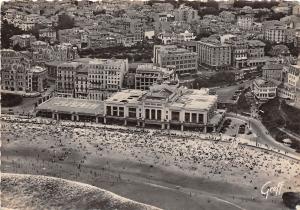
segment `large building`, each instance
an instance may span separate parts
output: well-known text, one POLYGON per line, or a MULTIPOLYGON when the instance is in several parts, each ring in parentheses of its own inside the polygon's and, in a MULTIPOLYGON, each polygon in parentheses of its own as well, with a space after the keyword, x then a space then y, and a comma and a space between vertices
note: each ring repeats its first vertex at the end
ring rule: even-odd
POLYGON ((20 35, 15 35, 10 38, 10 39, 12 42, 12 46, 16 46, 17 45, 22 48, 26 48, 31 46, 32 43, 36 41, 36 37, 32 35, 28 34, 24 34, 20 35))
POLYGON ((236 68, 237 69, 239 69, 247 67, 248 53, 248 44, 245 40, 232 38, 230 39, 225 41, 225 43, 231 45, 232 50, 231 51, 231 60, 232 66, 236 68))
POLYGON ((137 66, 135 77, 135 89, 144 90, 148 90, 150 86, 159 81, 171 80, 175 78, 175 70, 171 68, 164 68, 156 66, 152 64, 142 64, 137 66))
POLYGON ((56 94, 57 96, 66 97, 74 97, 75 91, 75 80, 77 72, 78 71, 82 68, 83 68, 83 65, 81 63, 77 62, 64 62, 57 67, 56 89, 56 94))
POLYGON ((80 69, 76 72, 74 86, 74 97, 77 98, 82 99, 86 99, 88 98, 89 88, 88 71, 88 66, 83 66, 83 68, 78 68, 80 69))
POLYGON ((198 11, 190 7, 183 5, 182 4, 179 8, 174 11, 175 19, 177 21, 181 21, 190 23, 191 22, 199 19, 198 12, 198 11))
POLYGON ((248 49, 248 53, 247 58, 248 56, 247 65, 251 67, 254 66, 261 66, 265 65, 266 62, 265 57, 265 53, 264 51, 265 45, 266 44, 261 41, 257 40, 247 40, 248 49))
POLYGON ((281 86, 278 91, 278 95, 283 98, 287 98, 292 100, 294 101, 296 106, 300 107, 300 66, 299 64, 297 65, 290 65, 288 71, 287 78, 287 82, 283 83, 285 84, 281 86))
POLYGON ((38 66, 34 66, 29 70, 27 75, 28 81, 28 90, 31 92, 44 92, 47 87, 48 83, 47 82, 47 75, 48 77, 47 69, 43 67, 38 66))
POLYGON ((203 89, 199 90, 189 89, 175 85, 162 84, 152 86, 149 91, 135 90, 124 90, 113 95, 108 99, 104 101, 104 116, 107 121, 124 121, 125 124, 131 124, 144 127, 146 125, 157 126, 163 129, 195 129, 202 132, 215 131, 218 127, 224 116, 224 110, 217 110, 217 96, 209 95, 207 90, 203 89))
POLYGON ((300 5, 298 4, 294 6, 292 12, 293 16, 294 15, 300 16, 300 5))
POLYGON ((274 63, 268 63, 262 67, 263 73, 263 78, 267 80, 275 80, 281 82, 283 81, 283 66, 282 64, 274 63))
POLYGON ((213 69, 219 70, 220 69, 227 69, 231 64, 231 46, 227 44, 222 44, 219 40, 210 38, 205 38, 200 41, 197 42, 196 51, 197 49, 198 55, 199 63, 213 69))
POLYGON ((15 91, 20 91, 29 92, 28 88, 28 84, 27 75, 31 65, 29 60, 20 53, 10 49, 3 49, 5 50, 1 50, 1 82, 2 90, 15 91))
POLYGON ((275 98, 277 93, 277 89, 278 85, 272 81, 268 81, 260 78, 253 81, 252 88, 254 95, 258 100, 263 101, 267 101, 267 100, 275 98))
POLYGON ((128 60, 122 59, 97 59, 81 58, 73 60, 72 62, 62 62, 61 64, 49 63, 46 65, 54 71, 57 65, 56 92, 57 96, 68 97, 83 98, 91 100, 104 100, 110 96, 113 93, 121 90, 123 84, 124 76, 128 70, 128 60))
MULTIPOLYGON (((88 71, 89 93, 88 98, 91 100, 104 100, 109 97, 113 93, 121 90, 123 84, 124 76, 128 71, 128 59, 88 59, 88 71)), ((77 59, 80 61, 81 59, 77 59)))
POLYGON ((185 42, 187 42, 192 41, 197 37, 193 35, 195 34, 188 32, 190 31, 186 31, 182 33, 171 33, 163 32, 158 35, 158 37, 162 42, 164 44, 173 44, 177 43, 177 44, 185 42))
POLYGON ((127 38, 130 35, 132 35, 132 39, 133 43, 135 43, 143 41, 144 37, 144 34, 145 30, 143 22, 139 19, 123 18, 114 18, 111 22, 111 26, 108 28, 113 32, 119 32, 125 34, 127 38))
POLYGON ((246 15, 241 15, 237 17, 237 26, 242 29, 245 30, 251 30, 253 25, 254 19, 253 15, 248 14, 246 15))
POLYGON ((197 53, 193 52, 190 52, 189 50, 182 48, 178 48, 177 46, 173 45, 155 45, 154 48, 154 56, 153 60, 154 64, 156 64, 161 67, 165 67, 174 66, 176 67, 176 74, 192 73, 196 72, 198 67, 197 62, 197 53))
POLYGON ((37 108, 37 116, 50 117, 48 118, 78 121, 92 121, 97 123, 120 124, 144 127, 148 126, 166 129, 192 130, 200 132, 217 132, 224 117, 225 110, 217 109, 217 95, 209 95, 208 90, 204 89, 199 90, 189 89, 175 85, 165 84, 153 85, 148 91, 128 89, 116 93, 103 102, 99 101, 82 99, 66 98, 54 97, 40 104, 37 108))
POLYGON ((284 43, 286 42, 287 30, 285 25, 284 27, 284 24, 278 21, 269 21, 264 24, 263 23, 263 27, 264 39, 271 42, 276 43, 284 43))

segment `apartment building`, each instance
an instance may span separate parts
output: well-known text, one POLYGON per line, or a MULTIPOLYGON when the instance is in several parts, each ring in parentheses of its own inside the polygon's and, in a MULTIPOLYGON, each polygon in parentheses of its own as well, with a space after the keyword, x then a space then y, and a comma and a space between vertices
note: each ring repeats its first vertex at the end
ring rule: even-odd
POLYGON ((195 20, 199 20, 198 11, 190 7, 184 5, 180 5, 180 7, 174 11, 175 20, 178 21, 186 22, 190 23, 195 20))
POLYGON ((231 51, 231 60, 232 66, 236 68, 237 69, 239 69, 247 67, 248 53, 248 44, 245 40, 241 39, 231 38, 225 41, 225 43, 229 45, 231 45, 232 50, 231 51))
POLYGON ((15 35, 10 38, 11 42, 12 42, 12 46, 14 46, 18 45, 22 48, 30 47, 32 43, 36 41, 36 37, 29 34, 24 34, 20 35, 15 35))
POLYGON ((175 73, 178 74, 192 73, 196 72, 198 67, 197 60, 197 53, 189 51, 189 50, 182 48, 180 48, 174 45, 155 45, 154 48, 154 56, 153 60, 154 64, 156 64, 161 67, 165 67, 174 66, 176 67, 175 73))
POLYGON ((43 67, 37 66, 33 66, 35 67, 30 68, 27 75, 28 81, 28 91, 33 92, 44 92, 47 87, 47 69, 43 67))
POLYGON ((88 64, 88 82, 89 90, 88 99, 93 100, 104 100, 114 93, 121 90, 123 84, 124 76, 128 71, 128 59, 78 59, 88 64))
POLYGON ((75 95, 75 80, 77 72, 82 68, 83 68, 83 64, 78 62, 65 62, 61 64, 57 67, 56 90, 56 92, 57 96, 64 97, 74 97, 75 95))
POLYGON ((150 86, 158 82, 160 82, 168 80, 173 80, 175 77, 175 69, 169 68, 164 68, 156 66, 152 64, 142 64, 137 66, 135 77, 135 89, 142 90, 148 90, 150 86))
POLYGON ((31 66, 30 60, 29 60, 20 53, 10 49, 5 49, 1 50, 1 89, 5 90, 14 91, 30 91, 28 90, 28 86, 27 73, 31 66))
POLYGON ((254 80, 252 85, 252 89, 255 97, 259 100, 262 101, 266 101, 275 98, 277 93, 277 89, 278 85, 272 81, 270 81, 258 78, 259 79, 254 80))
POLYGON ((58 41, 61 43, 72 43, 70 44, 75 45, 79 48, 81 48, 81 34, 83 31, 78 27, 76 28, 75 28, 59 30, 57 35, 58 37, 58 41))
POLYGON ((237 17, 237 26, 243 30, 251 30, 254 22, 254 18, 253 15, 247 14, 245 15, 241 15, 237 17))
POLYGON ((266 64, 265 54, 264 49, 265 45, 262 41, 256 40, 247 40, 248 50, 248 55, 247 65, 251 67, 258 66, 262 66, 266 64))
POLYGON ((263 24, 263 29, 264 39, 271 42, 276 43, 284 43, 286 42, 287 30, 285 25, 279 21, 268 21, 263 24))
POLYGON ((263 74, 263 78, 266 80, 275 80, 281 82, 283 81, 283 66, 282 64, 274 63, 268 63, 262 67, 263 74))
POLYGON ((111 26, 110 30, 114 31, 118 30, 117 31, 121 32, 127 36, 127 34, 132 34, 133 36, 133 41, 134 43, 143 41, 144 37, 145 30, 144 28, 144 24, 140 19, 122 18, 116 18, 111 21, 111 26))
POLYGON ((200 41, 197 42, 196 50, 197 50, 199 62, 202 65, 204 65, 212 69, 220 70, 221 69, 228 69, 231 64, 231 51, 232 53, 231 45, 226 44, 222 44, 219 40, 210 38, 205 38, 200 41))
POLYGON ((290 65, 288 73, 288 84, 300 90, 300 66, 299 64, 297 65, 290 65))
POLYGON ((174 33, 163 32, 158 35, 158 37, 162 42, 162 43, 166 45, 166 44, 170 44, 181 43, 195 40, 196 36, 194 36, 194 34, 186 30, 186 31, 182 33, 177 33, 179 34, 172 32, 174 33))
POLYGON ((285 82, 283 86, 280 87, 278 91, 279 93, 278 95, 283 98, 288 98, 294 101, 297 106, 300 106, 300 65, 298 64, 296 65, 290 65, 288 70, 287 77, 287 82, 285 82))
POLYGON ((89 89, 88 72, 88 66, 85 65, 76 72, 74 84, 74 97, 76 98, 83 99, 87 99, 88 97, 89 89))
POLYGON ((47 70, 48 76, 48 82, 49 80, 55 82, 57 77, 57 72, 58 66, 62 64, 63 63, 65 62, 63 61, 53 61, 45 63, 45 65, 44 65, 47 70))

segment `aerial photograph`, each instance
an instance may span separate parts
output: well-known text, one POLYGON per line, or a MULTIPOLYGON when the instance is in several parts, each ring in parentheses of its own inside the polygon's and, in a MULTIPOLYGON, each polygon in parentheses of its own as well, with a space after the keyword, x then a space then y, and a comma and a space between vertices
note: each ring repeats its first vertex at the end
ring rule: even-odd
POLYGON ((0 117, 1 189, 0 210, 11 210, 300 210, 300 0, 56 0, 1 0, 1 113, 0 117))

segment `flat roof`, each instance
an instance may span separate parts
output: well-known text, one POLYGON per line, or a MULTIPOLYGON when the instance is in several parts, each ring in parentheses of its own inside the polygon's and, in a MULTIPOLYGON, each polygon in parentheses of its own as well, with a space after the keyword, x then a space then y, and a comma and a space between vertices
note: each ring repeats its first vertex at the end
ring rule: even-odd
POLYGON ((121 103, 137 103, 141 97, 145 94, 146 94, 146 91, 132 89, 129 89, 125 90, 120 91, 122 92, 117 92, 111 96, 111 97, 106 100, 104 101, 108 103, 110 103, 108 102, 121 103))
POLYGON ((39 66, 35 66, 31 68, 30 71, 36 73, 38 73, 46 71, 46 68, 44 68, 39 66))
POLYGON ((206 110, 210 109, 213 104, 217 102, 217 96, 215 95, 209 95, 207 89, 199 89, 201 90, 193 89, 189 89, 183 93, 177 100, 172 103, 171 102, 171 107, 177 108, 181 108, 197 110, 206 110))
POLYGON ((55 112, 55 111, 59 112, 70 113, 86 114, 93 115, 102 115, 103 113, 103 102, 101 101, 95 101, 84 99, 66 98, 58 97, 54 97, 38 105, 37 110, 41 110, 55 112))
POLYGON ((257 86, 262 87, 274 87, 277 85, 272 81, 259 78, 258 78, 254 80, 254 82, 257 86))

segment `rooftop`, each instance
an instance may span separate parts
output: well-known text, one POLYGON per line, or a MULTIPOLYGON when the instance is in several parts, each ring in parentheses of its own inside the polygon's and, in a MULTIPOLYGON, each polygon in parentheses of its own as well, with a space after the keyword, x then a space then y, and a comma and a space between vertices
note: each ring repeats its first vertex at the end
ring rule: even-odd
POLYGON ((178 108, 182 108, 196 110, 207 110, 211 108, 217 101, 217 96, 215 95, 209 95, 207 89, 199 89, 201 90, 193 89, 187 89, 183 91, 183 93, 175 102, 171 103, 171 107, 178 108))
POLYGON ((264 70, 282 70, 283 69, 283 65, 282 64, 274 63, 269 63, 265 65, 261 68, 264 70))
POLYGON ((30 71, 34 73, 40 73, 46 71, 46 68, 44 68, 39 66, 35 66, 31 68, 30 71))
POLYGON ((252 46, 257 47, 255 46, 264 47, 265 45, 265 43, 261 42, 263 41, 255 40, 247 40, 248 45, 251 47, 252 46))
POLYGON ((262 78, 257 78, 259 79, 255 79, 254 82, 257 86, 262 87, 275 87, 276 85, 273 81, 261 79, 262 78))
POLYGON ((77 68, 78 66, 83 65, 81 63, 77 62, 64 62, 60 64, 59 67, 70 67, 77 68))
POLYGON ((54 97, 50 99, 49 100, 42 103, 37 107, 37 110, 54 111, 52 112, 58 111, 56 112, 73 113, 84 114, 99 115, 103 114, 103 102, 99 101, 93 101, 84 99, 66 98, 56 97, 54 97))
POLYGON ((117 103, 115 102, 122 103, 137 103, 142 96, 147 92, 145 91, 130 89, 126 89, 128 90, 123 90, 114 94, 104 102, 108 102, 106 103, 112 102, 117 103))

